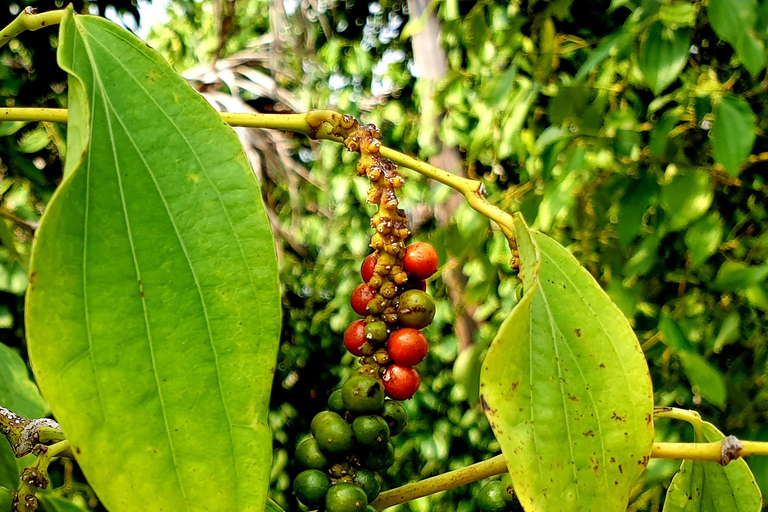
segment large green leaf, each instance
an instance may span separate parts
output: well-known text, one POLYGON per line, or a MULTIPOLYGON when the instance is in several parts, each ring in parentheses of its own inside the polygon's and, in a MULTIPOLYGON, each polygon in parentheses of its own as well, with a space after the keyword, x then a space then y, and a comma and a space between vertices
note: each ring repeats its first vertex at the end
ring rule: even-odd
POLYGON ((516 215, 515 226, 524 296, 502 326, 485 359, 481 376, 481 391, 484 408, 507 461, 517 495, 527 511, 579 511, 590 510, 625 511, 630 490, 649 460, 653 438, 653 405, 651 381, 643 353, 629 323, 593 278, 566 249, 545 235, 528 229, 521 217, 516 215))
POLYGON ((725 96, 715 109, 714 113, 715 117, 710 134, 712 141, 713 155, 715 160, 724 166, 731 175, 738 175, 740 171, 740 165, 749 157, 756 139, 756 117, 750 106, 743 98, 734 96, 725 96))
MULTIPOLYGON (((740 458, 730 462, 726 467, 717 463, 687 460, 683 461, 679 471, 673 479, 666 496, 663 512, 759 512, 762 507, 760 490, 746 462, 740 458)), ((719 442, 725 437, 713 424, 703 421, 699 424, 695 424, 696 442, 719 442)))
POLYGON ((650 27, 641 46, 639 56, 639 66, 648 85, 654 93, 658 94, 673 82, 684 68, 688 57, 691 43, 691 32, 687 30, 674 30, 666 28, 662 22, 658 21, 650 27))
POLYGON ((30 418, 37 418, 46 416, 49 412, 49 408, 41 396, 37 387, 30 378, 27 366, 19 354, 9 347, 0 342, 0 393, 0 405, 22 416, 30 418))
POLYGON ((280 329, 280 305, 275 248, 258 187, 234 132, 222 122, 217 113, 156 53, 125 30, 100 18, 72 15, 71 9, 61 22, 58 61, 70 75, 67 176, 49 203, 35 241, 26 315, 30 356, 39 385, 66 433, 84 473, 109 511, 262 511, 266 499, 272 444, 266 417, 280 329))

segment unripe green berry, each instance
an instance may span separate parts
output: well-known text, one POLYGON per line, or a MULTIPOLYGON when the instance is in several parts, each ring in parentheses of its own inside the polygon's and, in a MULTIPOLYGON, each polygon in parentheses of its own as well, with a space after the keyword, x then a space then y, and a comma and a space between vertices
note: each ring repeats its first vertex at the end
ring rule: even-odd
POLYGON ((389 439, 390 435, 390 431, 386 421, 382 417, 375 415, 366 415, 355 418, 352 424, 352 428, 356 441, 360 444, 367 447, 375 449, 383 447, 389 439))
POLYGON ((395 436, 402 432, 407 423, 407 413, 401 403, 391 400, 385 400, 381 416, 388 424, 390 431, 390 436, 395 436))
POLYGON ((480 512, 504 512, 507 510, 509 503, 503 498, 504 491, 502 481, 496 480, 484 485, 480 490, 476 498, 476 503, 480 512))
POLYGON ((340 389, 331 393, 328 400, 328 406, 331 411, 336 413, 342 416, 345 410, 343 403, 341 390, 340 389))
POLYGON ((362 463, 364 467, 374 471, 380 471, 385 470, 393 464, 395 457, 394 452, 395 452, 393 443, 390 440, 384 447, 377 450, 373 450, 364 455, 362 459, 362 463))
POLYGON ((379 344, 383 342, 387 339, 388 334, 387 327, 385 323, 381 321, 376 321, 370 323, 365 326, 364 331, 364 335, 366 339, 373 344, 379 344))
POLYGON ((382 408, 384 401, 384 388, 382 382, 375 377, 363 375, 356 375, 349 378, 342 387, 342 398, 346 409, 354 413, 358 413, 362 414, 376 412, 382 408))
POLYGON ((329 464, 328 459, 319 448, 315 438, 309 438, 300 443, 296 449, 295 456, 300 465, 308 469, 324 470, 329 464))
POLYGON ((381 490, 381 478, 375 472, 361 468, 356 471, 353 481, 354 484, 361 488, 365 492, 369 502, 372 502, 379 494, 381 490))
POLYGON ((353 435, 352 430, 349 424, 335 412, 328 411, 324 411, 315 416, 311 424, 311 430, 321 451, 327 454, 342 454, 348 451, 353 445, 353 435))
POLYGON ((431 323, 434 317, 435 311, 435 306, 433 301, 428 294, 420 290, 408 290, 400 295, 397 313, 399 321, 403 326, 418 329, 422 329, 431 323))
POLYGON ((327 512, 364 512, 368 504, 367 497, 363 489, 353 484, 344 482, 339 482, 326 493, 325 506, 327 512))
POLYGON ((325 497, 330 487, 330 478, 322 471, 312 469, 301 472, 294 481, 293 486, 294 493, 300 502, 309 507, 316 507, 323 503, 325 497))

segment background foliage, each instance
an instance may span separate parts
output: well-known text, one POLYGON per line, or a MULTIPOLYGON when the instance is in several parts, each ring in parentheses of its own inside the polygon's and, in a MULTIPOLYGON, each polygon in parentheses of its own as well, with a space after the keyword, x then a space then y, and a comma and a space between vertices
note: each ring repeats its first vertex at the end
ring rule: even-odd
MULTIPOLYGON (((561 241, 602 284, 636 329, 651 366, 657 404, 694 408, 726 434, 765 440, 768 398, 766 393, 768 278, 766 97, 765 42, 768 37, 768 2, 753 0, 666 1, 592 0, 441 2, 314 2, 250 0, 205 2, 172 2, 166 20, 154 27, 149 41, 220 110, 282 112, 331 107, 380 125, 390 146, 485 181, 491 202, 523 213, 528 223, 561 241)), ((355 316, 347 303, 370 237, 364 179, 355 177, 354 159, 336 144, 320 144, 253 129, 240 133, 260 183, 279 244, 285 322, 271 412, 274 441, 273 495, 280 504, 297 509, 289 489, 294 445, 308 430, 308 421, 351 367, 352 357, 343 351, 341 332, 355 316)), ((424 383, 417 397, 407 403, 412 423, 398 441, 398 459, 387 478, 390 487, 458 467, 495 454, 499 449, 477 404, 479 364, 500 323, 514 305, 516 285, 503 236, 443 187, 411 175, 402 201, 412 220, 416 239, 431 241, 441 252, 442 267, 429 286, 439 305, 436 320, 427 332, 433 348, 422 368, 424 383)), ((25 357, 22 317, 25 269, 31 233, 61 173, 60 157, 67 151, 62 126, 2 122, 0 144, 0 337, 16 356, 25 357)), ((0 52, 0 95, 7 106, 62 106, 65 96, 64 76, 53 61, 54 31, 25 34, 0 52)), ((632 496, 632 510, 660 510, 664 491, 679 463, 654 460, 632 496)), ((410 509, 470 512, 475 485, 413 502, 410 509)), ((76 468, 62 467, 63 493, 85 507, 92 496, 78 482, 76 468)), ((661 419, 656 440, 691 440, 691 430, 661 419)), ((768 488, 768 461, 750 461, 764 493, 768 488)), ((0 24, 13 18, 3 7, 0 24)))

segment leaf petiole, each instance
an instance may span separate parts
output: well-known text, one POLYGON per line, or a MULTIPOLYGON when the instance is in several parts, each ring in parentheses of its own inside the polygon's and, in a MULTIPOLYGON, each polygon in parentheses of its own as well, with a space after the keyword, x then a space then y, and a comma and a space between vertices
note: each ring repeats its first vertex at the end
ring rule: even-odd
POLYGON ((0 31, 0 47, 27 30, 34 31, 53 25, 58 25, 61 21, 64 15, 64 9, 45 12, 37 14, 34 8, 27 7, 8 25, 0 31))

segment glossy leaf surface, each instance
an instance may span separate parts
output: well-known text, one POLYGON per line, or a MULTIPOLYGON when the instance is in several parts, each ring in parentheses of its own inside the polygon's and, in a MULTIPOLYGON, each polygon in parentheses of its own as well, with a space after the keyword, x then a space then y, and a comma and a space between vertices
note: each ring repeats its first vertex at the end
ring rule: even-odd
POLYGON ((266 418, 280 328, 280 308, 275 249, 258 187, 235 134, 216 113, 159 55, 126 31, 101 18, 72 15, 71 9, 60 27, 58 63, 70 74, 68 148, 65 177, 44 215, 34 246, 26 315, 31 362, 42 391, 71 442, 81 468, 109 512, 148 511, 262 510, 266 499, 271 456, 271 440, 266 418))
POLYGON ((515 226, 524 296, 502 326, 487 355, 481 376, 482 402, 506 458, 517 496, 526 510, 539 512, 592 510, 625 511, 630 490, 648 461, 653 437, 651 381, 645 359, 635 336, 626 319, 593 278, 566 249, 550 238, 528 228, 518 214, 515 226))
MULTIPOLYGON (((761 510, 762 504, 760 490, 745 460, 740 458, 732 461, 724 467, 717 463, 687 460, 683 461, 679 471, 673 479, 667 493, 663 512, 757 512, 761 510)), ((712 423, 702 422, 696 426, 696 442, 719 442, 725 437, 712 423)))

